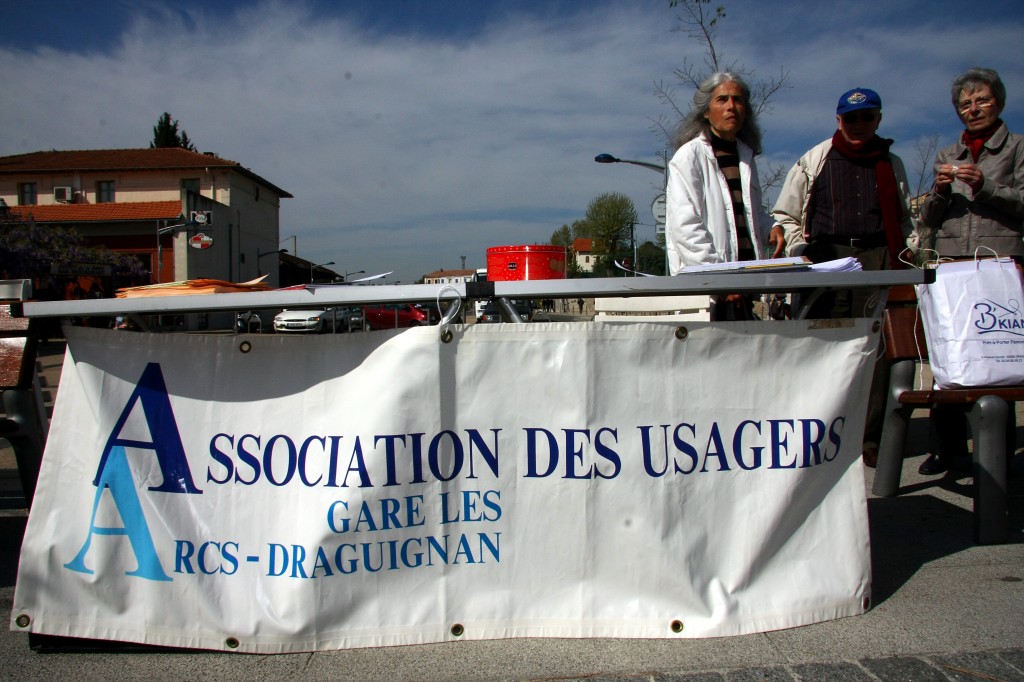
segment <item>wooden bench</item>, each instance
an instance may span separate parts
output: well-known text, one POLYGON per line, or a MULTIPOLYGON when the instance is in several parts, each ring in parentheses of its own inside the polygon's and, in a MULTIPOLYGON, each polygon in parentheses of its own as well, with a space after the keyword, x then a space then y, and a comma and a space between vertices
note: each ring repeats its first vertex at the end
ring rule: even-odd
POLYGON ((913 409, 944 405, 968 406, 967 415, 973 441, 973 493, 975 534, 978 544, 996 544, 1005 542, 1008 534, 1007 482, 1008 452, 1013 453, 1015 433, 1013 402, 1024 399, 1024 386, 951 389, 927 388, 915 391, 914 380, 918 362, 928 360, 927 346, 917 307, 916 293, 911 285, 891 288, 883 323, 883 335, 886 355, 892 364, 889 390, 873 490, 874 494, 884 497, 897 495, 899 488, 907 429, 913 409))
POLYGON ((26 505, 31 504, 37 482, 45 440, 46 420, 36 366, 38 340, 31 320, 11 315, 12 302, 20 302, 32 293, 28 280, 0 280, 0 390, 2 394, 4 412, 0 419, 0 438, 8 440, 14 452, 26 505))

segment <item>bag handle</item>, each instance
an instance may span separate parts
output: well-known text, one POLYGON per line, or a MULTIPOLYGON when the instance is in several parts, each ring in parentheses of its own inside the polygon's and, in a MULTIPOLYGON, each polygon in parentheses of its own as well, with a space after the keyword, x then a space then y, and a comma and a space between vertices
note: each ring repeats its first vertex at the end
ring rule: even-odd
POLYGON ((980 266, 978 265, 979 261, 979 252, 983 249, 991 252, 994 256, 996 260, 1001 260, 1001 258, 995 250, 990 247, 983 245, 981 245, 976 248, 974 256, 974 260, 976 265, 977 270, 980 266))

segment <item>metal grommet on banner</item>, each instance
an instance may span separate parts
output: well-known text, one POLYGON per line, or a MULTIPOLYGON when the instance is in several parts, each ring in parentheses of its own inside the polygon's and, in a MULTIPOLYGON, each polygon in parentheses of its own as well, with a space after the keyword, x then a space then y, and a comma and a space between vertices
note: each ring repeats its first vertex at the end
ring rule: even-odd
POLYGON ((462 306, 462 298, 457 289, 447 284, 438 291, 436 304, 439 313, 443 313, 441 306, 442 296, 444 293, 450 291, 455 294, 455 304, 450 306, 448 312, 444 315, 439 323, 440 337, 443 343, 449 343, 453 337, 448 325, 458 316, 462 306))
POLYGON ((872 333, 876 333, 876 334, 880 331, 881 327, 881 322, 877 320, 873 323, 872 328, 872 333))
POLYGON ((252 343, 247 340, 243 341, 239 344, 239 351, 244 354, 249 353, 252 349, 252 343))
POLYGON ((670 625, 670 628, 672 632, 677 634, 682 633, 684 629, 684 625, 682 621, 677 619, 672 621, 670 625))
POLYGON ((871 599, 868 595, 863 598, 863 608, 865 611, 870 610, 871 606, 871 599))
POLYGON ((19 614, 15 620, 16 625, 21 628, 27 628, 31 623, 31 618, 26 614, 19 614))
POLYGON ((463 625, 457 623, 451 626, 450 631, 453 636, 457 637, 461 637, 465 631, 463 625))
POLYGON ((238 639, 234 637, 228 637, 225 641, 225 646, 230 649, 235 649, 239 647, 240 643, 238 639))
POLYGON ((688 328, 681 326, 676 328, 675 333, 675 337, 679 340, 685 340, 688 336, 688 328))

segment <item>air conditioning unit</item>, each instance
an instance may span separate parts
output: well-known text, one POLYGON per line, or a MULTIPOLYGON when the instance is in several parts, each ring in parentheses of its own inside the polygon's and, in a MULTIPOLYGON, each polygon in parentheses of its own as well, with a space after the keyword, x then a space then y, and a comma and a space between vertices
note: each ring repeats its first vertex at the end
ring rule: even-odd
POLYGON ((73 189, 69 186, 54 186, 54 201, 61 203, 71 203, 73 200, 73 189))

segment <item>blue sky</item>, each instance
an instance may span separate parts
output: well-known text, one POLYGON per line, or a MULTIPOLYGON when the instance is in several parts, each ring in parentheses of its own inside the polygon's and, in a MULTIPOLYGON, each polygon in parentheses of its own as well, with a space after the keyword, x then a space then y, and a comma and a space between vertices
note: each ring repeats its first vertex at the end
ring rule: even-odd
MULTIPOLYGON (((594 164, 593 157, 600 152, 652 162, 667 144, 652 128, 653 121, 672 112, 653 95, 655 82, 674 83, 673 70, 703 59, 703 46, 681 33, 667 0, 519 1, 351 0, 176 2, 109 0, 0 0, 0 156, 41 150, 146 147, 164 110, 178 120, 198 148, 238 162, 295 195, 282 203, 281 244, 316 262, 336 261, 336 270, 397 271, 392 280, 411 281, 437 268, 482 267, 488 246, 545 242, 558 227, 584 216, 588 202, 603 192, 620 191, 633 198, 641 217, 640 238, 654 238, 649 206, 658 191, 659 175, 635 166, 594 164)), ((1009 92, 1004 119, 1013 131, 1024 132, 1024 3, 1015 0, 825 3, 810 1, 722 0, 728 13, 719 25, 718 50, 759 77, 788 71, 789 83, 760 122, 765 137, 761 163, 789 166, 804 150, 833 133, 837 95, 854 86, 873 87, 883 97, 882 135, 893 138, 914 179, 915 142, 936 133, 948 145, 960 129, 949 101, 949 81, 973 64, 999 69, 1009 92)), ((680 86, 675 97, 685 106, 691 93, 680 86)))

